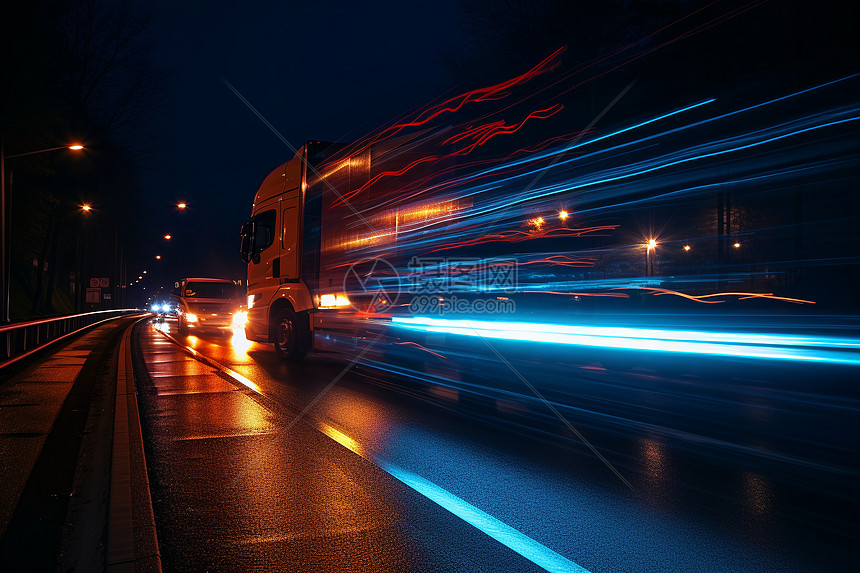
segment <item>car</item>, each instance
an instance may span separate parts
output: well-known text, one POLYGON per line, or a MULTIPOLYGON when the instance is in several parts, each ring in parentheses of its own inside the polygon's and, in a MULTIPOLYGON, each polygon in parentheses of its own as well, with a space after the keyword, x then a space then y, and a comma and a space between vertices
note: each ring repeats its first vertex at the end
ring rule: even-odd
POLYGON ((213 331, 224 332, 243 327, 247 315, 244 305, 246 299, 243 287, 236 281, 228 279, 199 278, 185 278, 175 283, 171 296, 178 311, 179 332, 184 334, 190 331, 213 331))
POLYGON ((162 321, 169 316, 176 316, 177 306, 166 301, 159 300, 153 303, 150 308, 150 311, 156 314, 157 320, 162 321))

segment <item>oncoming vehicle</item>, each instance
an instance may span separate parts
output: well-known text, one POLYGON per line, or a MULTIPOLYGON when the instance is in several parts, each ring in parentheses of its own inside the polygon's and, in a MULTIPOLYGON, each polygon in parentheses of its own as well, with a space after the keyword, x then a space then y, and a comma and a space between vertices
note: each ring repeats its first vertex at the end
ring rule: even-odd
POLYGON ((151 312, 155 313, 158 320, 164 320, 168 316, 173 314, 176 308, 176 304, 172 305, 168 302, 159 300, 152 304, 150 308, 151 312))
POLYGON ((179 315, 179 331, 185 333, 191 330, 203 330, 224 331, 243 326, 246 318, 243 305, 245 296, 244 289, 236 282, 228 279, 208 278, 186 278, 175 283, 172 295, 179 315))

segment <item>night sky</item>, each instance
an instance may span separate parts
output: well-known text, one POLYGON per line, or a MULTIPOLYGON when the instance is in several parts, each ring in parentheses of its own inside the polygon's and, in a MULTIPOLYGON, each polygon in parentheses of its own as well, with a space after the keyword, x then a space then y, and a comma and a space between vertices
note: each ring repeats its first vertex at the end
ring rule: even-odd
MULTIPOLYGON (((158 60, 167 72, 158 132, 161 141, 144 183, 148 201, 166 205, 184 199, 189 205, 188 211, 153 218, 153 241, 168 231, 175 237, 163 249, 163 261, 151 271, 161 286, 186 275, 243 278, 245 270, 238 253, 238 228, 250 216, 251 202, 260 183, 270 171, 294 155, 224 84, 229 81, 296 149, 308 140, 349 141, 455 87, 446 84, 440 64, 440 53, 458 39, 456 2, 450 1, 414 5, 389 2, 366 4, 343 1, 269 3, 263 7, 246 3, 162 2, 157 3, 152 12, 158 60)), ((144 258, 147 245, 138 245, 144 258)))
MULTIPOLYGON (((603 134, 697 102, 715 100, 712 114, 724 113, 856 75, 859 46, 848 3, 762 0, 599 0, 568 2, 561 0, 448 0, 430 3, 372 2, 194 2, 114 3, 102 0, 62 8, 44 0, 4 7, 4 41, 25 56, 10 60, 9 76, 23 79, 3 94, 5 156, 79 139, 88 146, 84 154, 45 154, 14 160, 12 293, 16 317, 75 307, 68 282, 78 266, 80 278, 113 276, 124 265, 128 284, 148 270, 140 284, 126 285, 122 303, 134 304, 185 276, 243 279, 247 271, 239 255, 239 228, 250 216, 252 199, 264 178, 309 140, 352 143, 461 94, 516 78, 545 60, 553 63, 533 81, 516 82, 494 100, 465 105, 438 118, 439 128, 465 131, 493 120, 510 127, 536 111, 553 109, 550 119, 529 119, 527 128, 496 138, 467 158, 488 162, 570 140, 578 133, 603 134), (120 54, 146 73, 139 84, 120 62, 98 53, 135 28, 140 14, 150 21, 120 54), (126 99, 130 113, 117 122, 112 110, 126 99), (93 202, 91 216, 80 217, 80 205, 93 202), (104 74, 97 73, 101 61, 110 63, 104 74)), ((830 153, 823 194, 816 179, 749 191, 755 227, 775 245, 756 251, 757 262, 804 261, 806 281, 822 282, 816 261, 841 276, 843 258, 856 270, 855 194, 849 193, 851 175, 833 166, 849 163, 850 125, 846 122, 837 145, 816 139, 806 149, 790 139, 780 149, 790 163, 814 161, 814 153, 830 153), (790 249, 776 230, 777 221, 796 230, 790 249)), ((710 195, 643 209, 616 205, 607 185, 582 224, 619 226, 612 248, 631 250, 659 223, 666 237, 717 237, 719 227, 688 229, 709 207, 710 195)), ((858 81, 853 80, 720 127, 685 131, 675 143, 683 149, 748 129, 775 129, 783 122, 854 105, 858 81)), ((543 200, 509 211, 502 206, 496 230, 515 229, 550 204, 543 200)), ((690 175, 712 184, 754 156, 739 153, 713 169, 691 169, 690 175)), ((592 175, 599 166, 590 163, 582 169, 546 175, 566 184, 592 175)), ((519 192, 514 181, 485 198, 502 202, 519 192)), ((641 192, 655 194, 664 182, 643 177, 641 192)), ((641 156, 644 161, 667 151, 663 140, 641 156)), ((858 303, 851 281, 839 280, 844 296, 858 303)), ((429 155, 450 153, 441 141, 421 151, 429 155)), ((603 166, 611 171, 634 159, 625 155, 603 166)), ((719 272, 704 250, 696 251, 709 270, 719 272)), ((581 193, 558 201, 593 201, 581 193)), ((570 245, 546 245, 542 248, 572 251, 570 245)), ((766 164, 749 164, 752 173, 767 168, 766 164)))

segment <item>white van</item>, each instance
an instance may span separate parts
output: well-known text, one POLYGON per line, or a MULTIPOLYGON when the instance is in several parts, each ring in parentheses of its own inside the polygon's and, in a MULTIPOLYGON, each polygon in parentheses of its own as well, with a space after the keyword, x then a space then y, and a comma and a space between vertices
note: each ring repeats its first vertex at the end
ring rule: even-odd
POLYGON ((184 334, 190 331, 211 330, 223 331, 243 328, 247 314, 244 309, 245 297, 244 288, 236 282, 228 279, 206 278, 185 278, 175 283, 171 296, 178 308, 179 331, 184 334))

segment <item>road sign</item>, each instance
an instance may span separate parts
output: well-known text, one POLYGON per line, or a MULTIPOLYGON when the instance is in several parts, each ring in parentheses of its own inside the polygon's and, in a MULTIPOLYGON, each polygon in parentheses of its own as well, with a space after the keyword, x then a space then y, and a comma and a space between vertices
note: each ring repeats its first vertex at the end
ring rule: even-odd
POLYGON ((92 303, 97 304, 101 302, 101 290, 98 288, 87 288, 86 293, 86 303, 92 303))
POLYGON ((103 288, 107 288, 110 286, 110 282, 109 278, 100 278, 99 281, 99 287, 103 288))
POLYGON ((92 288, 109 288, 110 284, 110 279, 102 277, 98 278, 94 277, 89 279, 89 286, 92 288))
POLYGON ((100 279, 98 278, 91 278, 89 282, 89 286, 92 288, 98 288, 100 279))

